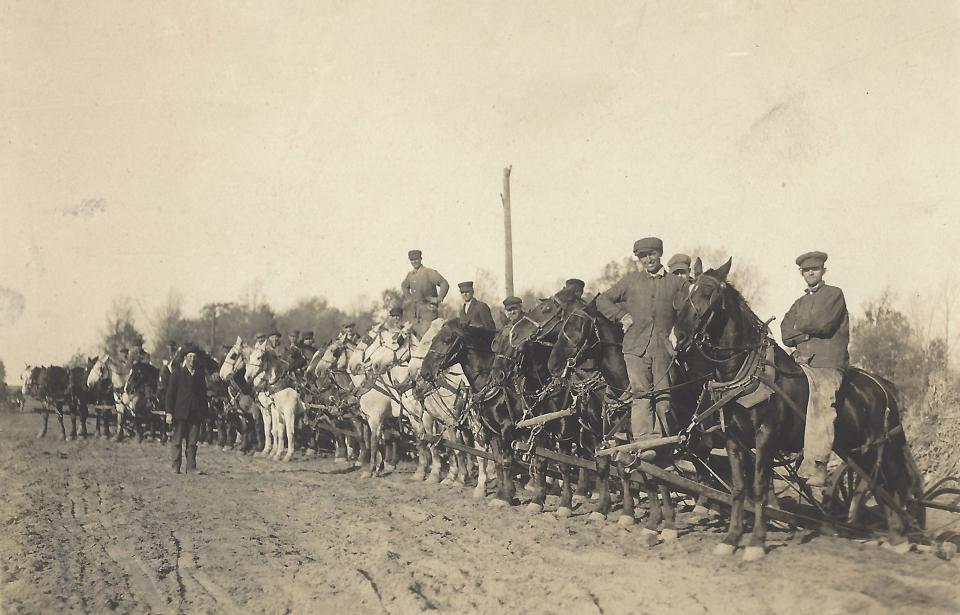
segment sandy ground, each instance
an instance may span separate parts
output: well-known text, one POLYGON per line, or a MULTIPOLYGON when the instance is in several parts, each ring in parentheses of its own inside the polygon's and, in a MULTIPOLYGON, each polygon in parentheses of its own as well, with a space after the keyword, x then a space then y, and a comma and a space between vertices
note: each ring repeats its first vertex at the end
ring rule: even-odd
POLYGON ((380 479, 368 479, 326 458, 298 458, 286 465, 201 447, 202 476, 175 475, 167 470, 166 449, 157 444, 116 443, 92 439, 75 442, 36 438, 38 415, 0 414, 0 472, 3 488, 0 518, 0 611, 6 613, 116 612, 121 613, 404 613, 424 611, 499 613, 817 613, 904 613, 955 614, 960 612, 960 563, 918 553, 899 555, 851 540, 778 531, 771 534, 771 551, 763 562, 749 563, 710 554, 722 534, 718 523, 683 527, 679 542, 642 548, 635 530, 586 520, 591 503, 580 503, 572 519, 554 519, 555 498, 548 500, 547 513, 531 516, 522 509, 494 510, 469 497, 469 491, 409 482, 412 466, 380 479))

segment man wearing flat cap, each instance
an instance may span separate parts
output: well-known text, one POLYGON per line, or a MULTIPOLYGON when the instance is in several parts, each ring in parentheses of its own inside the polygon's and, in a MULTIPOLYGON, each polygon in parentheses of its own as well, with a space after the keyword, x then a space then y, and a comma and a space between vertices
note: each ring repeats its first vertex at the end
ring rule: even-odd
POLYGON ((690 280, 690 276, 691 260, 690 256, 682 253, 677 253, 670 258, 667 264, 667 268, 671 274, 690 280))
POLYGON ((487 304, 475 298, 474 293, 474 283, 470 280, 457 284, 464 303, 459 315, 460 324, 486 329, 492 331, 496 331, 496 326, 494 322, 490 308, 487 304))
POLYGON ((571 296, 580 307, 585 307, 586 303, 583 299, 583 295, 585 287, 584 281, 576 278, 566 279, 564 288, 561 290, 571 296))
POLYGON ((499 340, 504 336, 508 335, 511 328, 523 316, 522 301, 519 297, 514 296, 510 296, 503 300, 504 313, 505 317, 503 327, 498 331, 491 344, 491 348, 496 352, 499 347, 499 340))
MULTIPOLYGON (((634 254, 639 258, 640 270, 630 272, 610 288, 597 297, 597 306, 600 312, 612 320, 620 321, 625 331, 623 351, 633 395, 631 414, 631 428, 634 440, 640 440, 664 435, 671 429, 669 393, 665 391, 671 385, 668 376, 674 350, 669 340, 679 307, 686 296, 689 283, 686 279, 667 274, 661 263, 663 244, 659 238, 649 237, 634 242, 634 254), (652 402, 651 395, 654 391, 661 391, 652 402)), ((648 459, 655 457, 654 451, 644 451, 640 457, 648 459)))
POLYGON ((355 344, 359 341, 360 337, 356 330, 356 325, 353 321, 342 325, 341 330, 338 334, 337 339, 345 344, 355 344))
POLYGON ((408 272, 401 285, 401 293, 404 303, 409 306, 407 315, 411 321, 416 321, 421 318, 421 311, 425 310, 424 304, 428 297, 434 297, 438 299, 438 304, 442 302, 449 291, 449 284, 443 276, 435 270, 422 265, 422 252, 418 250, 409 250, 408 257, 413 270, 408 272))
POLYGON ((796 300, 782 320, 781 333, 785 346, 796 348, 794 355, 807 375, 810 388, 806 419, 804 442, 804 458, 799 473, 812 486, 824 486, 826 479, 826 467, 833 445, 836 394, 842 379, 843 371, 849 364, 848 346, 849 342, 849 317, 842 289, 823 283, 827 253, 815 251, 800 255, 795 261, 806 284, 803 296, 796 300))
POLYGON ((173 435, 171 447, 171 457, 172 471, 179 474, 181 470, 182 450, 185 441, 186 464, 185 473, 190 474, 198 473, 196 456, 201 424, 207 414, 207 388, 203 370, 197 361, 200 351, 195 345, 186 349, 182 363, 171 365, 171 374, 165 396, 165 407, 167 422, 173 424, 173 435))

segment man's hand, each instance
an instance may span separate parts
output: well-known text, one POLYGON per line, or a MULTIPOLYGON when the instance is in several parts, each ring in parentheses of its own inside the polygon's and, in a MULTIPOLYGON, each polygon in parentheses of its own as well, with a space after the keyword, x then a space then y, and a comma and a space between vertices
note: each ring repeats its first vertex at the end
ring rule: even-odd
POLYGON ((166 424, 171 425, 173 422, 173 414, 169 413, 166 413, 165 418, 166 424))
POLYGON ((633 324, 633 317, 628 313, 621 318, 620 323, 622 326, 625 334, 633 324))

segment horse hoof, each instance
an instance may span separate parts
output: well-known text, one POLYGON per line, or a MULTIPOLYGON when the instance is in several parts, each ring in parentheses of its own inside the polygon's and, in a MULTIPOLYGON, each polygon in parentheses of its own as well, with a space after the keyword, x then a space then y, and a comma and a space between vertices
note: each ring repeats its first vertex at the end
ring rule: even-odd
POLYGON ((734 554, 736 547, 731 545, 722 542, 717 544, 713 551, 713 554, 719 556, 730 556, 734 554))
POLYGON ((536 492, 537 490, 535 486, 534 486, 532 482, 528 482, 523 488, 525 491, 530 492, 536 492))
POLYGON ((626 515, 621 515, 617 521, 618 525, 625 527, 630 527, 634 525, 635 521, 634 517, 626 515))
POLYGON ((472 494, 473 499, 480 500, 484 499, 486 496, 486 488, 482 486, 478 486, 473 489, 472 494))
POLYGON ((353 461, 354 467, 364 467, 362 466, 366 465, 358 460, 353 461))
POLYGON ((398 467, 394 464, 387 464, 384 466, 384 470, 388 472, 395 472, 397 468, 398 467))
POLYGON ((494 498, 488 501, 487 505, 492 508, 502 508, 508 506, 507 502, 499 498, 494 498))
POLYGON ((374 476, 374 472, 370 471, 365 471, 367 472, 363 472, 360 474, 360 478, 364 479, 373 478, 374 476))
POLYGON ((220 450, 224 452, 227 452, 231 449, 227 446, 225 445, 221 447, 220 450))
POLYGON ((453 484, 454 483, 453 479, 449 478, 444 478, 439 484, 443 486, 449 486, 453 484))
POLYGON ((530 502, 526 507, 526 511, 531 514, 540 514, 543 510, 543 506, 534 502, 530 502))
POLYGON ((347 459, 338 457, 334 459, 334 463, 337 464, 345 464, 347 463, 347 459))
POLYGON ((594 511, 589 514, 588 519, 591 521, 607 521, 607 515, 598 511, 594 511))
POLYGON ((36 438, 42 438, 46 435, 42 432, 38 432, 40 433, 37 433, 36 438))
POLYGON ((72 435, 67 438, 71 441, 75 441, 77 440, 77 436, 76 435, 72 435))
POLYGON ((704 506, 700 505, 696 505, 692 511, 693 514, 700 517, 705 517, 710 515, 710 509, 704 506))
POLYGON ((677 529, 665 529, 660 532, 660 537, 662 541, 667 542, 672 542, 677 540, 679 536, 677 529))
POLYGON ((292 455, 286 455, 281 458, 278 460, 282 460, 283 463, 290 462, 292 459, 292 455))
POLYGON ((595 492, 590 495, 590 500, 593 501, 599 501, 600 497, 599 493, 598 493, 595 492))
POLYGON ((892 544, 888 542, 884 542, 882 545, 885 549, 897 554, 904 554, 908 553, 911 549, 911 545, 909 541, 904 540, 903 542, 896 544, 892 544))
POLYGON ((567 507, 559 507, 555 514, 558 519, 563 519, 571 517, 572 513, 571 509, 567 507))
POLYGON ((765 550, 763 546, 747 546, 744 550, 742 560, 748 562, 762 560, 765 556, 765 550))
POLYGON ((413 482, 423 482, 426 476, 422 473, 416 473, 416 472, 410 476, 410 480, 413 482))

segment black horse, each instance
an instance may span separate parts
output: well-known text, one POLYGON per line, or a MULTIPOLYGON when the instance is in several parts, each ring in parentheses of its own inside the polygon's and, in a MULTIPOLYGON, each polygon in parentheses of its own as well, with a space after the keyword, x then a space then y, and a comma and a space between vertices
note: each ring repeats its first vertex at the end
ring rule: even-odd
MULTIPOLYGON (((726 281, 732 259, 719 268, 703 273, 691 287, 689 296, 680 309, 675 328, 680 356, 693 377, 713 378, 722 383, 743 380, 745 366, 756 365, 754 375, 773 389, 771 398, 748 409, 733 400, 724 407, 726 429, 722 432, 732 472, 733 502, 728 532, 715 551, 719 554, 733 554, 743 533, 744 502, 747 494, 748 472, 746 457, 754 447, 752 498, 755 510, 753 530, 743 557, 749 560, 764 557, 766 527, 764 511, 770 489, 773 458, 777 452, 800 452, 803 447, 808 381, 798 364, 769 338, 769 332, 736 289, 726 281), (773 378, 765 376, 765 367, 773 368, 773 378)), ((897 390, 892 383, 856 368, 847 369, 837 395, 834 451, 842 458, 872 473, 865 477, 886 514, 891 545, 906 545, 905 532, 918 524, 917 499, 921 494, 920 476, 910 471, 909 450, 900 426, 897 390)))
POLYGON ((88 417, 88 405, 90 401, 90 395, 86 385, 87 368, 76 366, 69 369, 68 374, 68 403, 71 414, 71 430, 70 439, 75 440, 77 436, 84 437, 88 436, 86 421, 88 417), (80 423, 80 430, 78 435, 77 426, 78 419, 80 423))
POLYGON ((69 409, 69 399, 70 377, 68 371, 64 368, 59 366, 33 367, 24 394, 25 398, 29 395, 41 402, 43 413, 43 425, 37 437, 44 437, 47 431, 49 415, 51 409, 55 411, 61 428, 62 439, 67 440, 63 414, 65 405, 69 409))

